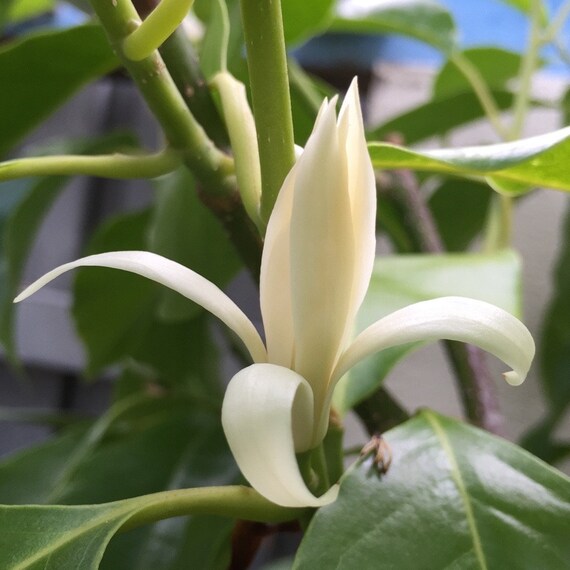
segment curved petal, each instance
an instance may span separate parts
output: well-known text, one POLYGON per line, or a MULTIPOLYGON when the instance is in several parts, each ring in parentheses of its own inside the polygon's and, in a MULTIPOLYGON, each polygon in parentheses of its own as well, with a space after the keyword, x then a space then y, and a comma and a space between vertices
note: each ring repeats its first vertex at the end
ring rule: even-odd
POLYGON ((222 424, 232 452, 244 476, 259 493, 274 503, 287 507, 322 506, 334 501, 338 493, 338 487, 334 486, 319 498, 315 497, 306 486, 300 473, 294 452, 307 450, 311 442, 313 411, 313 401, 311 388, 301 376, 286 368, 270 364, 254 364, 235 375, 228 386, 224 399, 222 411, 222 424))
POLYGON ((414 342, 444 339, 460 341, 475 345, 498 357, 514 370, 504 374, 506 381, 513 385, 517 385, 523 382, 529 370, 535 351, 534 341, 528 330, 520 321, 504 310, 485 302, 461 297, 444 297, 413 304, 394 312, 378 321, 363 331, 341 357, 333 375, 333 383, 358 362, 369 355, 389 347, 414 342))
POLYGON ((176 262, 150 252, 140 251, 120 251, 89 256, 60 266, 47 273, 25 289, 13 302, 20 302, 63 273, 78 267, 87 266, 96 266, 120 269, 143 276, 170 288, 205 308, 222 321, 241 338, 255 362, 265 362, 267 358, 266 351, 262 341, 254 326, 241 310, 215 285, 200 275, 176 262))

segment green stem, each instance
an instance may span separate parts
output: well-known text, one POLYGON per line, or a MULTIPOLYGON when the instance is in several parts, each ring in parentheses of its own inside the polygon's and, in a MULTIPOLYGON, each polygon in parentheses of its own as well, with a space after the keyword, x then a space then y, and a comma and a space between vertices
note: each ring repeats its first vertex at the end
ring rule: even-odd
POLYGON ((560 6, 559 10, 551 21, 548 27, 543 34, 543 42, 546 43, 554 41, 561 31, 566 21, 570 15, 570 0, 566 0, 566 2, 560 6))
POLYGON ((284 179, 295 162, 293 127, 283 26, 280 0, 240 0, 254 114, 260 151, 260 159, 263 190, 261 204, 261 217, 267 222, 284 179))
POLYGON ((123 52, 126 57, 134 61, 139 61, 148 57, 163 44, 166 39, 175 31, 187 15, 193 3, 193 0, 162 0, 142 23, 130 35, 126 37, 123 43, 123 52))
POLYGON ((215 515, 267 523, 280 523, 294 520, 305 514, 305 509, 297 509, 282 507, 272 503, 250 488, 242 486, 229 486, 225 487, 210 487, 168 491, 138 498, 142 502, 148 503, 137 511, 121 528, 121 532, 169 518, 188 515, 215 515))
POLYGON ((508 138, 508 132, 503 123, 500 116, 500 111, 487 84, 477 68, 460 52, 455 52, 450 58, 457 68, 464 76, 470 84, 473 90, 480 102, 488 118, 496 132, 504 139, 508 138))
POLYGON ((64 176, 82 175, 116 179, 129 179, 152 178, 166 174, 176 169, 182 163, 180 153, 168 150, 156 154, 144 155, 124 155, 120 154, 93 156, 70 155, 64 156, 51 156, 17 159, 0 163, 0 182, 30 176, 66 175, 64 176))
POLYGON ((154 52, 149 58, 134 62, 123 54, 123 41, 133 32, 133 22, 140 21, 131 0, 91 0, 91 4, 108 36, 111 44, 134 80, 154 115, 160 123, 171 146, 181 152, 185 163, 196 175, 207 191, 216 194, 223 194, 234 189, 228 179, 233 170, 233 161, 217 149, 188 109, 158 52, 154 52))
POLYGON ((489 213, 487 217, 484 244, 484 252, 491 253, 510 247, 513 223, 513 201, 510 197, 499 194, 495 194, 490 205, 489 213))
POLYGON ((542 25, 542 4, 541 0, 532 0, 531 24, 528 44, 521 64, 521 68, 519 76, 519 83, 513 108, 513 122, 510 129, 509 135, 509 139, 515 140, 521 137, 526 116, 528 112, 530 100, 533 76, 539 61, 540 50, 543 44, 542 37, 543 28, 542 25))
MULTIPOLYGON (((533 76, 539 61, 540 50, 543 44, 542 4, 541 0, 532 0, 531 23, 528 45, 522 61, 519 77, 519 83, 513 107, 513 120, 509 130, 504 138, 508 140, 515 140, 521 137, 530 102, 533 76)), ((486 228, 485 243, 485 250, 489 252, 497 251, 511 245, 512 233, 513 199, 502 195, 498 195, 493 198, 486 228)))

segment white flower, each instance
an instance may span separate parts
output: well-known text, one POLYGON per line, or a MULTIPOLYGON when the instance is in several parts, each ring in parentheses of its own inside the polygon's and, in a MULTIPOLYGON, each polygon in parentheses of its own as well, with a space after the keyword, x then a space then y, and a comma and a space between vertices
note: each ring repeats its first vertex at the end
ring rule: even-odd
POLYGON ((182 265, 149 252, 116 252, 90 256, 57 268, 28 287, 15 301, 22 300, 65 271, 81 266, 113 267, 139 274, 172 288, 216 315, 241 338, 255 363, 234 376, 225 395, 222 414, 223 427, 238 465, 252 486, 269 500, 284 506, 321 506, 336 499, 337 485, 318 498, 308 490, 299 471, 295 454, 318 446, 326 433, 333 389, 341 376, 364 357, 391 346, 424 340, 449 339, 472 343, 498 356, 514 370, 504 375, 512 385, 524 381, 535 351, 531 335, 521 322, 501 309, 484 302, 458 297, 447 297, 410 305, 376 322, 351 341, 355 317, 366 292, 372 271, 375 249, 376 194, 374 176, 365 141, 357 85, 353 82, 336 121, 335 100, 324 102, 305 149, 284 183, 268 225, 262 259, 260 290, 266 345, 244 313, 215 285, 182 265))

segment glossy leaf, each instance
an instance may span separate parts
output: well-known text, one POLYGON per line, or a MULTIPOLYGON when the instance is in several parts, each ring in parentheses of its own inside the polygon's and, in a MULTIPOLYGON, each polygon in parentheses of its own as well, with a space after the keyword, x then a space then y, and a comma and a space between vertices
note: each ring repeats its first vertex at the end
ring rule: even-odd
MULTIPOLYGON (((479 72, 488 86, 493 89, 504 88, 507 82, 517 76, 520 69, 522 58, 518 53, 495 47, 480 47, 465 50, 461 53, 479 72)), ((435 100, 462 92, 472 91, 472 87, 464 75, 456 66, 452 60, 448 60, 441 68, 434 82, 432 96, 435 100)))
MULTIPOLYGON (((195 271, 222 288, 234 277, 241 265, 235 249, 217 220, 199 199, 194 179, 187 169, 182 169, 170 175, 154 181, 158 191, 158 199, 150 229, 150 249, 195 271)), ((161 294, 163 300, 160 307, 160 316, 167 320, 182 320, 200 313, 202 309, 176 293, 164 289, 161 294)))
MULTIPOLYGON (((408 146, 432 137, 444 135, 454 129, 468 123, 484 118, 485 114, 477 97, 471 92, 459 92, 430 101, 391 119, 367 132, 368 140, 381 140, 392 134, 399 134, 408 146)), ((500 110, 507 110, 512 106, 514 99, 512 93, 506 91, 494 90, 493 95, 500 110)))
POLYGON ((516 446, 479 430, 425 410, 408 422, 386 433, 385 438, 392 449, 393 461, 387 475, 378 476, 368 461, 356 466, 345 476, 337 502, 319 510, 313 519, 296 558, 294 569, 334 568, 338 570, 412 568, 419 570, 475 569, 484 570, 515 568, 562 570, 567 568, 570 557, 570 482, 568 478, 516 446))
MULTIPOLYGON (((512 250, 490 255, 477 254, 412 255, 384 257, 377 260, 368 291, 358 315, 357 327, 359 332, 380 318, 415 302, 451 295, 468 297, 492 303, 515 315, 520 315, 520 260, 512 250)), ((344 413, 375 391, 382 383, 395 364, 405 355, 420 345, 413 344, 391 348, 365 360, 356 366, 339 382, 334 395, 335 406, 344 413)))
POLYGON ((326 30, 332 19, 333 15, 333 9, 336 3, 335 0, 313 0, 309 3, 304 0, 282 0, 283 22, 286 42, 290 45, 299 43, 326 30))
POLYGON ((405 0, 404 2, 396 0, 372 0, 368 2, 350 3, 344 3, 339 6, 337 16, 331 27, 332 31, 363 33, 368 34, 396 34, 411 37, 424 42, 439 50, 447 53, 452 51, 456 44, 456 31, 455 24, 451 15, 441 4, 433 0, 405 0))
POLYGON ((491 177, 501 185, 508 186, 511 194, 522 194, 530 187, 547 187, 570 192, 570 171, 566 166, 570 152, 570 127, 546 134, 509 143, 463 148, 416 151, 383 143, 369 143, 369 149, 375 168, 408 168, 414 170, 445 173, 449 174, 491 177))
POLYGON ((0 51, 0 107, 3 119, 0 135, 0 156, 18 142, 26 134, 62 104, 81 87, 91 81, 109 72, 118 66, 118 60, 113 53, 101 28, 92 24, 68 29, 40 33, 6 45, 0 51), (41 89, 30 88, 31 85, 41 85, 41 89))

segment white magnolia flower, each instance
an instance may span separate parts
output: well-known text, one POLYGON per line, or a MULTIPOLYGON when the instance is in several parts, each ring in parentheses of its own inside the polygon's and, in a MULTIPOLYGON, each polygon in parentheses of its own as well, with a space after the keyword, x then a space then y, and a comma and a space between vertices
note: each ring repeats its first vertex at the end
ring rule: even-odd
POLYGON ((374 175, 366 146, 356 81, 349 90, 337 120, 334 100, 324 102, 306 148, 284 182, 268 226, 261 266, 260 295, 266 340, 264 344, 253 324, 233 302, 212 283, 182 265, 149 252, 129 251, 94 255, 61 266, 36 281, 15 300, 19 302, 62 273, 79 266, 103 266, 126 270, 146 277, 170 287, 215 314, 242 339, 255 363, 233 377, 225 395, 222 414, 223 426, 235 459, 252 486, 268 499, 283 506, 321 506, 336 499, 337 487, 316 498, 304 483, 294 454, 318 447, 326 432, 333 389, 344 373, 366 356, 389 347, 423 340, 448 339, 472 343, 498 356, 514 370, 504 375, 512 385, 524 381, 534 354, 533 338, 523 324, 502 309, 480 301, 456 297, 448 297, 413 304, 374 323, 351 341, 355 317, 368 287, 374 261, 376 200, 374 175))

